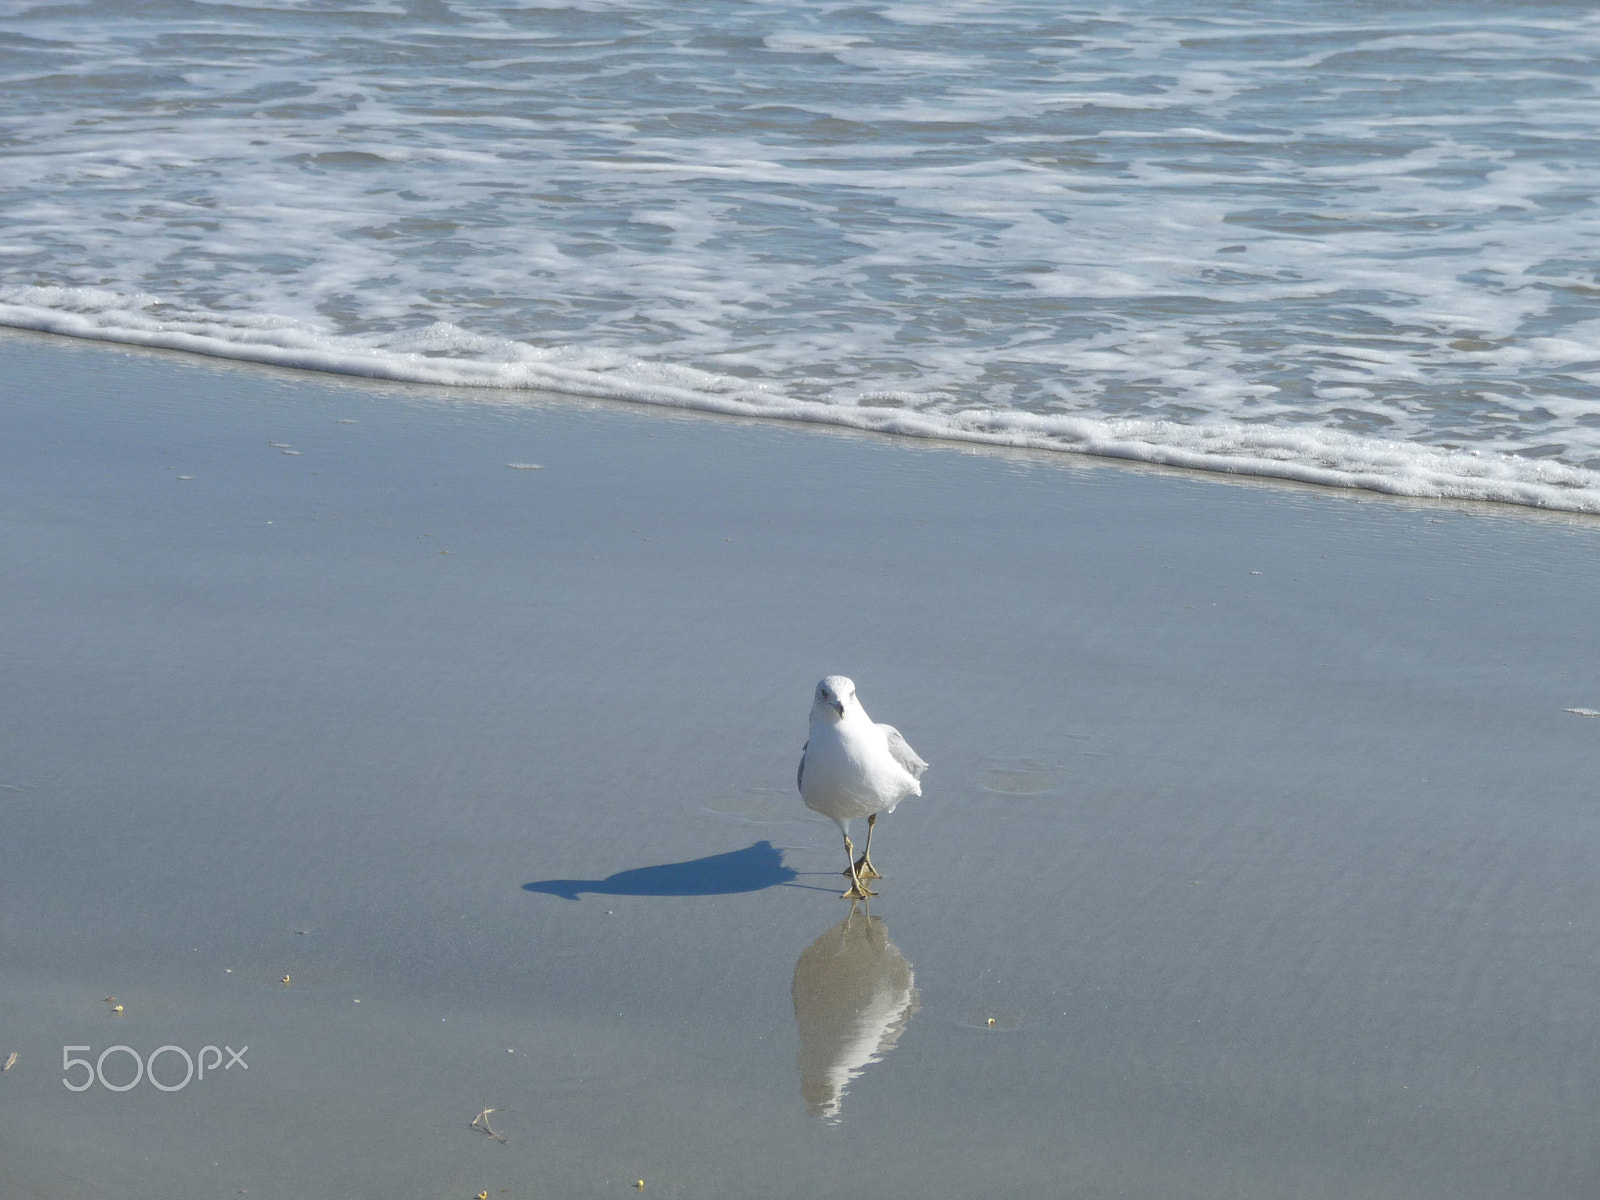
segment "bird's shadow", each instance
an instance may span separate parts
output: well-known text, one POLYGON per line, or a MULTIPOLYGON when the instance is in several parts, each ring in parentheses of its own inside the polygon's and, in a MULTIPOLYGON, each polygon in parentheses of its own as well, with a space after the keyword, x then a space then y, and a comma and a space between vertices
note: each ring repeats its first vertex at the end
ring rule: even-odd
POLYGON ((522 889, 578 901, 581 893, 659 897, 727 895, 757 891, 776 886, 795 885, 800 873, 782 864, 782 852, 764 839, 744 849, 686 861, 620 871, 602 879, 552 879, 525 883, 522 889))

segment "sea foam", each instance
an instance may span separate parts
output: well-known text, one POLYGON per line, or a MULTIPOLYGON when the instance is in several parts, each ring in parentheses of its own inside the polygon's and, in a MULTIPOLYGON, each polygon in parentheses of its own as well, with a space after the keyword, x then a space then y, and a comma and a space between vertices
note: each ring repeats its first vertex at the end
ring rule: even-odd
POLYGON ((429 352, 386 349, 304 329, 280 320, 241 318, 230 323, 174 314, 148 296, 130 303, 101 289, 0 289, 0 325, 302 369, 434 385, 551 391, 736 415, 821 423, 881 433, 1072 453, 1420 497, 1494 501, 1581 512, 1600 512, 1600 472, 1548 460, 1438 448, 1317 428, 1115 419, 979 409, 946 413, 864 403, 850 406, 799 399, 736 379, 687 368, 636 361, 620 355, 567 348, 544 349, 496 341, 440 325, 424 333, 429 352))

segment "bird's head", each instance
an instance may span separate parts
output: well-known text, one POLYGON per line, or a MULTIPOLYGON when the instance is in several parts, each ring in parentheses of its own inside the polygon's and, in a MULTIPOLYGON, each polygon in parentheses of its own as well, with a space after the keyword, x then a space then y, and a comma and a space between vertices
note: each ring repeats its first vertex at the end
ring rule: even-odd
POLYGON ((831 675, 818 682, 812 712, 812 720, 827 720, 835 723, 843 719, 850 707, 858 705, 855 694, 855 686, 849 678, 838 675, 831 675))

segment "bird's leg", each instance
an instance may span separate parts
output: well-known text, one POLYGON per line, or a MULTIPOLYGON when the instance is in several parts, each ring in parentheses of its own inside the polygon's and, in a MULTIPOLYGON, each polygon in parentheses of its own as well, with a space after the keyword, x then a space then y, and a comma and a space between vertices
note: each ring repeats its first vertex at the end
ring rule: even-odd
POLYGON ((853 870, 846 870, 843 874, 866 880, 879 879, 883 878, 870 861, 870 844, 877 813, 868 816, 868 827, 869 831, 866 846, 861 857, 853 860, 853 870))
POLYGON ((850 838, 845 834, 844 839, 847 856, 847 861, 851 865, 846 873, 850 875, 853 886, 840 897, 854 901, 866 899, 877 894, 865 887, 855 870, 854 859, 854 848, 850 838))
POLYGON ((876 869, 870 859, 870 845, 877 814, 873 813, 868 816, 868 836, 863 855, 854 864, 858 875, 863 879, 869 880, 884 878, 876 869))

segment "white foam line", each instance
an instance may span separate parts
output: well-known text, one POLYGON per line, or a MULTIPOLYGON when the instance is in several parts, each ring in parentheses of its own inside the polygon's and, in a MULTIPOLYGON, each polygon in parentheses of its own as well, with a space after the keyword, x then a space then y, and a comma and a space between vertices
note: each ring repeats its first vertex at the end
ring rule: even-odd
MULTIPOLYGON (((388 351, 261 318, 223 330, 200 321, 162 321, 128 309, 85 311, 0 302, 0 325, 294 368, 403 382, 515 390, 542 390, 749 417, 754 416, 833 425, 885 434, 1064 452, 1415 497, 1492 501, 1563 511, 1600 513, 1600 472, 1541 460, 1361 437, 1327 429, 1084 417, 986 409, 942 413, 802 400, 711 372, 615 357, 615 370, 562 364, 576 353, 517 346, 518 361, 491 361, 388 351)), ((110 297, 75 289, 79 303, 110 297)))

